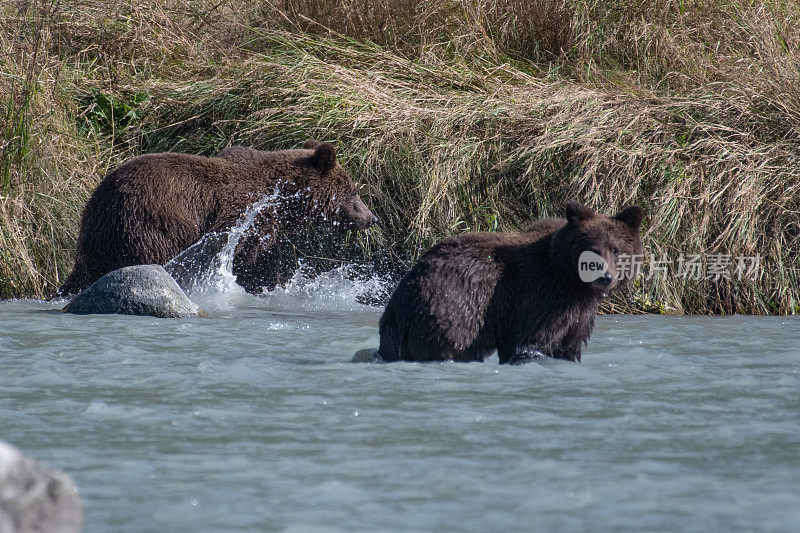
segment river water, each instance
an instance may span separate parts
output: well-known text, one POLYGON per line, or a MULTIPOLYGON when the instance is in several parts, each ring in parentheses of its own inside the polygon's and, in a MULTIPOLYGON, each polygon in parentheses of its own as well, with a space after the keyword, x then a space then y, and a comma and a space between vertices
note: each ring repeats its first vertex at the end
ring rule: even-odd
POLYGON ((36 459, 67 472, 80 489, 87 532, 439 530, 488 531, 650 531, 800 531, 800 322, 797 318, 616 316, 600 317, 581 364, 552 360, 516 367, 498 366, 496 356, 483 364, 359 364, 348 362, 357 349, 377 346, 380 309, 359 304, 366 292, 382 290, 380 280, 351 281, 341 269, 314 279, 297 278, 286 288, 258 298, 232 288, 194 294, 211 318, 176 320, 123 316, 74 316, 57 313, 63 302, 0 301, 0 436, 36 459))

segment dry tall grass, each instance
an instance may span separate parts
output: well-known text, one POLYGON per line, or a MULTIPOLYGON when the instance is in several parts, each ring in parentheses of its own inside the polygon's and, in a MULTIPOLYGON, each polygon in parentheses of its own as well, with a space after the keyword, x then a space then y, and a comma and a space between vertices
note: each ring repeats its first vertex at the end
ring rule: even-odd
POLYGON ((800 310, 800 188, 800 8, 791 1, 646 2, 641 0, 570 2, 559 0, 372 1, 324 0, 189 2, 156 0, 140 3, 0 3, 0 43, 6 52, 0 60, 0 171, 0 296, 48 294, 69 269, 78 213, 88 193, 108 168, 139 152, 169 150, 209 154, 233 142, 267 148, 295 146, 310 136, 338 141, 344 163, 366 187, 367 197, 384 223, 357 242, 361 257, 409 260, 437 238, 459 231, 521 228, 533 218, 558 213, 563 199, 578 198, 605 212, 635 201, 648 208, 646 247, 654 257, 698 252, 761 255, 766 269, 755 282, 730 280, 643 279, 618 305, 630 311, 789 313, 800 310))

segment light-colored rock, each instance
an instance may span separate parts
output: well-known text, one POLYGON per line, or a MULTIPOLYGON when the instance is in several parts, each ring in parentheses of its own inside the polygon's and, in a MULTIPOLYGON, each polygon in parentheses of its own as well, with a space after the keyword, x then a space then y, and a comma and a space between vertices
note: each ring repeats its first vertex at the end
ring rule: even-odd
POLYGON ((138 265, 119 269, 106 274, 74 298, 62 311, 75 314, 121 314, 176 318, 200 316, 206 316, 204 312, 188 298, 172 277, 159 265, 138 265))
POLYGON ((14 447, 0 440, 0 533, 70 533, 82 531, 82 509, 77 489, 67 476, 59 471, 50 471, 43 468, 14 447))

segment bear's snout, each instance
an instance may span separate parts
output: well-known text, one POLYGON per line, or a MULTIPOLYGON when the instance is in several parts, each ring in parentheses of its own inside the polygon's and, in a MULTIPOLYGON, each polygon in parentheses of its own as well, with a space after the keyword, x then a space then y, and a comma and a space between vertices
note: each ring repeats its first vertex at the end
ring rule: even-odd
POLYGON ((610 289, 615 282, 615 276, 610 272, 605 272, 604 274, 593 281, 593 285, 598 288, 602 290, 606 290, 610 289))
POLYGON ((378 218, 373 214, 360 197, 357 195, 344 207, 343 212, 346 225, 352 229, 363 230, 378 222, 378 218))

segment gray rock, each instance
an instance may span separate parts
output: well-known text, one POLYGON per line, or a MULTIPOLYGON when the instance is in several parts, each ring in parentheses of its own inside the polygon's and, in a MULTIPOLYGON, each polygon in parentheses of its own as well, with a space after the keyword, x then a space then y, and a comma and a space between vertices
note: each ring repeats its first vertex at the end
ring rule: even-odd
POLYGON ((354 356, 351 362, 356 363, 385 363, 385 361, 379 354, 378 350, 373 348, 363 349, 357 351, 354 356))
POLYGON ((68 533, 79 532, 82 527, 82 509, 77 489, 67 476, 59 471, 48 471, 23 454, 16 448, 0 440, 0 533, 68 533))
POLYGON ((205 313, 189 299, 171 276, 159 265, 138 265, 118 269, 103 276, 85 290, 77 295, 62 311, 75 314, 123 314, 175 318, 199 316, 204 317, 205 313))

